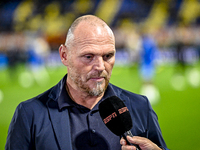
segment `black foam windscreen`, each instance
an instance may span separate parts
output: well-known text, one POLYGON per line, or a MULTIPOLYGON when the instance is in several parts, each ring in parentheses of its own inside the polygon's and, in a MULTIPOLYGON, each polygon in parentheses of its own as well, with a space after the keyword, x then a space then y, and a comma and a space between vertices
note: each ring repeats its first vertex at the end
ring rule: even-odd
POLYGON ((125 105, 123 101, 119 98, 115 96, 113 96, 106 99, 99 104, 99 112, 102 119, 106 126, 115 134, 119 136, 123 135, 126 131, 129 131, 132 127, 132 120, 128 109, 125 105))

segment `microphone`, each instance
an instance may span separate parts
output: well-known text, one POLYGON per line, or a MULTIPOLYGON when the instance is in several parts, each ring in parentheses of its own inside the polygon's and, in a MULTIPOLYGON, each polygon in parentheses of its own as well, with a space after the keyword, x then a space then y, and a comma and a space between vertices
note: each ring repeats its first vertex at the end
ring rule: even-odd
POLYGON ((130 143, 127 139, 126 136, 128 135, 132 137, 134 137, 133 136, 130 130, 132 127, 132 120, 128 109, 125 105, 121 99, 116 96, 113 96, 106 99, 99 104, 99 112, 102 119, 104 123, 108 128, 111 131, 118 136, 123 136, 123 137, 129 145, 134 145, 136 148, 136 150, 141 150, 139 146, 135 144, 130 143))

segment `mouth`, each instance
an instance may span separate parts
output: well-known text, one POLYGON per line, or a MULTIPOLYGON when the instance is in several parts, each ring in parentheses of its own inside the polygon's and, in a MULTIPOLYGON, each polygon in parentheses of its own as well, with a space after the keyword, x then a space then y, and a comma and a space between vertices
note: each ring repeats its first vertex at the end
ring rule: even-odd
POLYGON ((98 82, 102 82, 105 78, 106 77, 91 77, 90 80, 98 82))
POLYGON ((106 72, 103 72, 99 73, 93 73, 88 76, 87 80, 89 81, 89 80, 93 82, 105 82, 103 81, 107 80, 107 73, 106 72))

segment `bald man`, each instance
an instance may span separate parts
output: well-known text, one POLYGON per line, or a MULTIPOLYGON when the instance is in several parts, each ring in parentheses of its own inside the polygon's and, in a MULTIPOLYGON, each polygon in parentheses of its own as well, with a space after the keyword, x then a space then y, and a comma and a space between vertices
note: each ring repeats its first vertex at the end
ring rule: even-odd
POLYGON ((154 150, 167 149, 161 133, 155 112, 153 111, 147 98, 130 92, 113 85, 109 82, 115 61, 115 39, 112 31, 104 21, 97 17, 92 15, 86 15, 76 19, 71 26, 68 32, 65 44, 59 47, 59 52, 62 63, 67 67, 67 73, 58 84, 45 92, 33 98, 21 103, 17 107, 9 128, 5 150, 107 150, 136 149, 136 147, 127 145, 125 141, 111 132, 104 124, 100 117, 98 107, 99 103, 109 97, 116 96, 123 100, 129 110, 134 121, 133 126, 131 130, 134 136, 140 137, 129 141, 138 144, 142 150, 154 150))

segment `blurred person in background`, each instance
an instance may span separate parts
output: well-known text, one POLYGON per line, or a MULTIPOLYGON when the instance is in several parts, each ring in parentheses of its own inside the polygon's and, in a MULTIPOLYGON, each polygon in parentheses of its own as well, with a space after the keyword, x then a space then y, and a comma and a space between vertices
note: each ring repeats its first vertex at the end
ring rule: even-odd
POLYGON ((159 92, 157 88, 154 84, 153 80, 155 75, 156 68, 156 64, 155 60, 156 56, 157 46, 155 41, 152 36, 149 32, 145 27, 142 27, 140 30, 141 42, 140 58, 139 65, 140 73, 142 80, 142 86, 140 92, 142 94, 147 96, 152 104, 153 104, 157 103, 160 97, 160 96, 159 92))
POLYGON ((13 79, 15 77, 16 77, 17 72, 16 71, 19 64, 22 64, 26 62, 27 60, 27 54, 24 47, 25 43, 25 36, 21 33, 10 33, 12 32, 3 34, 2 42, 1 44, 3 48, 8 59, 8 66, 10 78, 13 79))
POLYGON ((186 28, 181 26, 179 26, 176 28, 175 37, 175 46, 176 56, 175 54, 176 58, 175 56, 176 60, 176 65, 175 72, 179 74, 184 74, 186 67, 186 62, 185 51, 187 44, 186 46, 187 42, 185 41, 184 41, 186 33, 186 28))
POLYGON ((128 146, 122 139, 120 146, 120 137, 111 132, 104 124, 99 114, 98 106, 100 102, 111 96, 116 96, 123 100, 127 106, 134 121, 133 127, 131 131, 135 137, 133 137, 131 142, 139 145, 142 150, 156 150, 167 149, 158 123, 157 116, 153 110, 148 100, 145 96, 138 95, 115 86, 109 82, 115 61, 115 39, 112 31, 105 22, 96 16, 86 15, 75 20, 71 26, 68 32, 65 44, 60 46, 59 50, 61 61, 67 68, 68 72, 58 84, 45 92, 29 100, 22 102, 17 107, 9 128, 5 150, 54 150, 60 149, 73 150, 109 150, 132 149, 136 149, 135 146, 128 146))
POLYGON ((174 42, 175 54, 175 61, 174 74, 172 75, 171 82, 173 88, 180 91, 184 90, 186 86, 185 81, 186 62, 185 51, 186 53, 186 42, 184 42, 185 34, 185 27, 181 26, 177 26, 175 29, 176 32, 174 32, 175 36, 174 42))
POLYGON ((39 85, 42 86, 47 84, 49 80, 49 75, 46 69, 45 62, 50 53, 50 47, 48 43, 42 35, 38 34, 34 35, 27 35, 26 45, 26 49, 28 57, 27 62, 27 67, 25 71, 20 74, 19 78, 19 82, 21 86, 25 87, 29 87, 33 85, 34 81, 39 85))

